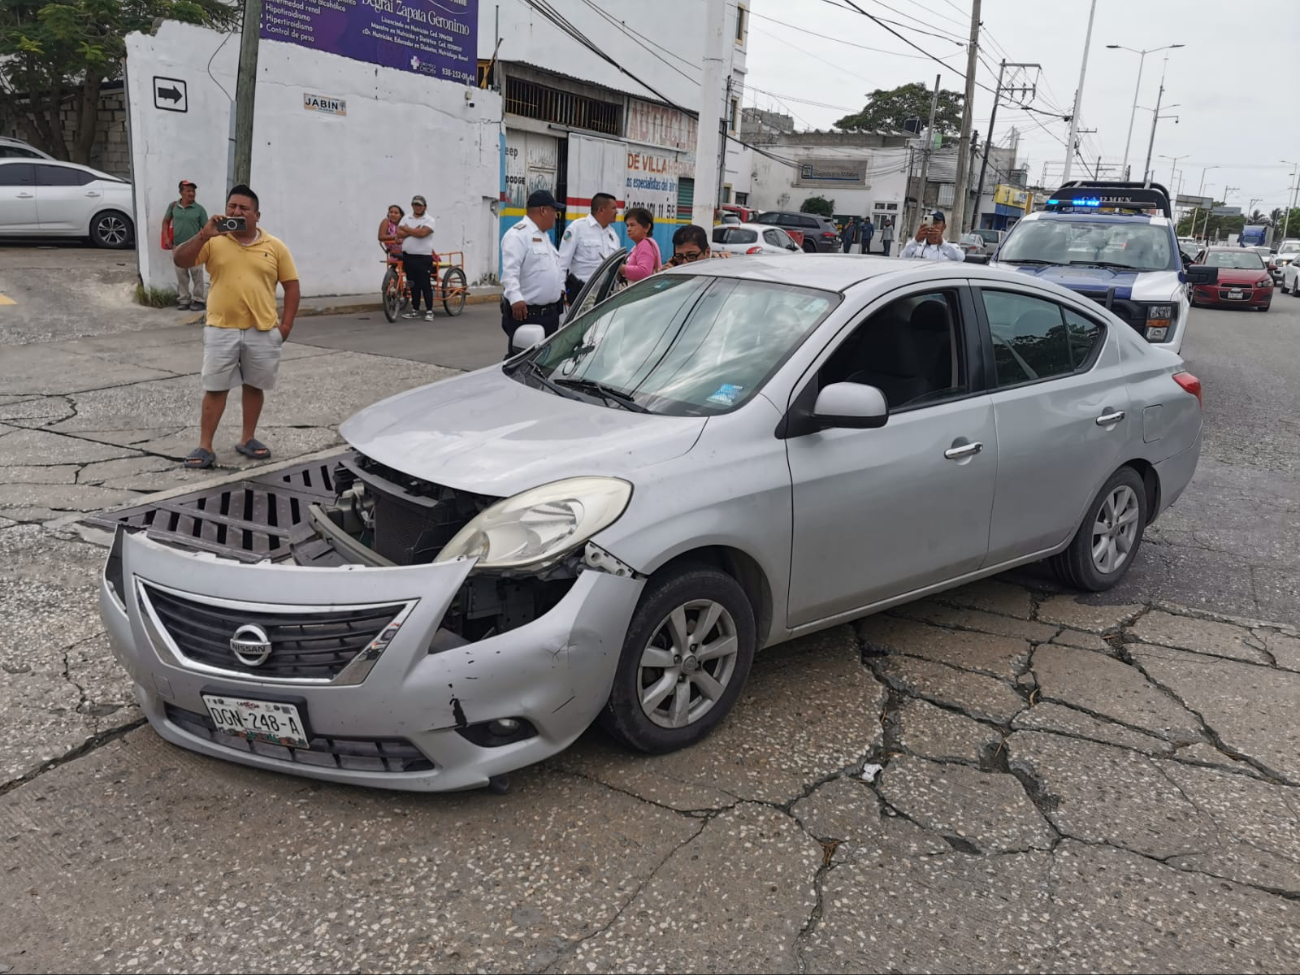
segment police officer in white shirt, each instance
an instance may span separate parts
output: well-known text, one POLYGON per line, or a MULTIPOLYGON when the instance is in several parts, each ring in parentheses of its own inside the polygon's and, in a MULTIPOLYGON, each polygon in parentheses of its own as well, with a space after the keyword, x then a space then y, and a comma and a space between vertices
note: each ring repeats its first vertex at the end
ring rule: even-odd
POLYGON ((917 258, 925 260, 943 260, 960 262, 965 260, 965 253, 955 244, 945 241, 943 237, 946 227, 946 219, 942 211, 933 211, 931 223, 920 226, 914 239, 905 246, 899 256, 903 258, 917 258))
POLYGON ((565 284, 569 303, 574 302, 582 288, 600 265, 621 247, 618 238, 611 226, 617 217, 617 201, 608 193, 597 193, 591 198, 591 213, 566 229, 559 250, 562 271, 566 274, 565 284))
POLYGON ((536 190, 528 198, 526 216, 504 233, 501 245, 502 326, 507 335, 507 358, 514 353, 509 344, 515 331, 522 324, 541 324, 549 337, 559 328, 564 296, 564 275, 561 270, 560 257, 550 237, 550 232, 556 221, 558 205, 549 190, 536 190))

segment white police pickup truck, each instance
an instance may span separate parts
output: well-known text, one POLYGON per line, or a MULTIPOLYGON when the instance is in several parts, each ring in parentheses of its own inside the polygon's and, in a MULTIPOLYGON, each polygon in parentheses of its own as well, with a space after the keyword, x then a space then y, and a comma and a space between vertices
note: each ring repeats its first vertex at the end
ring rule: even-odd
POLYGON ((1077 181, 1064 184, 1047 202, 1045 210, 1028 214, 1018 222, 990 261, 1065 286, 1104 305, 1153 344, 1180 353, 1189 315, 1189 283, 1214 283, 1218 270, 1200 265, 1184 267, 1175 232, 1168 191, 1157 183, 1077 181))

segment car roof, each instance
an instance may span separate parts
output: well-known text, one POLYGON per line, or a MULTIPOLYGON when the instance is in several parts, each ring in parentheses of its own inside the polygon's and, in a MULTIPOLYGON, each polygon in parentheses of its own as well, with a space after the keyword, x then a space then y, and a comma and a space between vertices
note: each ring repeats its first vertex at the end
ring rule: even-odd
POLYGON ((708 260, 666 270, 667 274, 701 275, 776 283, 842 293, 857 285, 874 278, 889 276, 901 284, 911 280, 922 281, 934 278, 950 279, 955 275, 973 279, 1014 282, 1055 290, 1053 285, 1035 281, 1020 272, 973 263, 938 261, 908 260, 892 257, 826 253, 810 253, 800 260, 791 262, 788 258, 756 256, 729 260, 708 260), (960 270, 954 269, 954 264, 960 264, 960 270))
POLYGON ((718 224, 713 229, 715 230, 724 228, 729 229, 746 229, 760 231, 766 230, 783 229, 778 226, 773 224, 764 224, 752 222, 737 222, 739 223, 718 224))
POLYGON ((115 181, 123 181, 118 178, 92 167, 63 160, 48 158, 0 158, 0 166, 22 164, 53 165, 83 171, 95 175, 96 177, 109 179, 115 181))

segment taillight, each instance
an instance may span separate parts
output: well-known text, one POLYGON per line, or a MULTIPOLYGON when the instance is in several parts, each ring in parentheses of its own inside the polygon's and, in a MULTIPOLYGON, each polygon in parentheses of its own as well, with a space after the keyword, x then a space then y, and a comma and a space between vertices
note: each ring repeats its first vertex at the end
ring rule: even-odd
POLYGON ((1198 400, 1198 404, 1203 406, 1202 395, 1202 386, 1200 380, 1192 374, 1185 372, 1181 372, 1173 375, 1174 381, 1185 391, 1195 396, 1198 400))
POLYGON ((822 237, 829 239, 833 239, 836 235, 831 232, 823 232, 822 237))
POLYGON ((750 255, 759 254, 763 252, 763 248, 760 246, 753 246, 746 250, 745 254, 750 255))

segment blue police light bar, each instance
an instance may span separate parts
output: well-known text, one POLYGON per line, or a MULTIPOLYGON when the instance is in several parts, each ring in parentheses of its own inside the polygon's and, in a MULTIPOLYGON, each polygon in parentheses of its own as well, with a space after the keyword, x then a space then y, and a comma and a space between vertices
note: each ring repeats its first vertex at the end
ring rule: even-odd
POLYGON ((1159 184, 1146 184, 1133 182, 1078 181, 1064 184, 1046 203, 1046 209, 1061 211, 1079 209, 1083 210, 1108 209, 1136 211, 1146 211, 1155 210, 1167 217, 1172 217, 1167 190, 1159 184))

